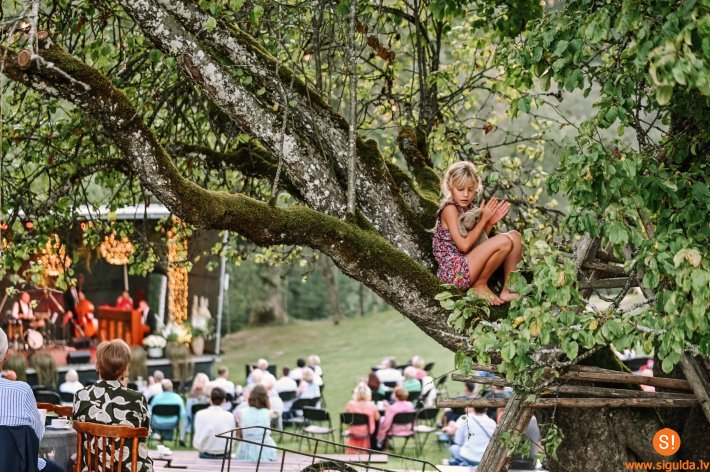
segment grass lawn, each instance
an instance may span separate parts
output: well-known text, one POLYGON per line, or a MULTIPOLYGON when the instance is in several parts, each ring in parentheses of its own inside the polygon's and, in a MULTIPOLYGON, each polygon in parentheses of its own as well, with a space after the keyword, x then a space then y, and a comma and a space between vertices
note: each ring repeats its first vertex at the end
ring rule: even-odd
MULTIPOLYGON (((414 355, 421 355, 426 362, 435 362, 432 374, 436 377, 453 371, 454 355, 427 336, 410 321, 395 311, 388 311, 357 318, 348 318, 335 326, 331 320, 311 321, 293 320, 288 325, 247 329, 223 338, 222 343, 223 357, 217 365, 227 365, 230 370, 230 379, 241 385, 245 385, 245 364, 263 357, 276 364, 279 369, 284 366, 295 367, 296 359, 313 354, 320 355, 324 376, 324 395, 337 432, 337 414, 343 411, 357 381, 366 377, 372 366, 378 364, 384 356, 394 356, 400 364, 406 363, 414 355)), ((435 444, 435 438, 431 435, 422 457, 438 465, 448 455, 445 449, 440 450, 435 444)), ((453 396, 463 392, 462 384, 448 382, 449 395, 453 396)), ((414 456, 414 448, 411 440, 404 455, 414 456)))

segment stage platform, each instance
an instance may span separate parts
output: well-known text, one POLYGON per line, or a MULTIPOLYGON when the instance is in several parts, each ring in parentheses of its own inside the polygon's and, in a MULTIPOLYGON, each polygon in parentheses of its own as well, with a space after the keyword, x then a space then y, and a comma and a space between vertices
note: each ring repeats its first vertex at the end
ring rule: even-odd
MULTIPOLYGON (((50 349, 45 349, 36 352, 44 352, 49 354, 54 358, 57 365, 57 385, 63 384, 66 372, 71 369, 76 370, 79 375, 79 381, 83 383, 98 381, 98 374, 95 368, 95 346, 84 350, 58 346, 50 349), (82 363, 67 363, 68 354, 71 353, 72 358, 79 359, 82 363)), ((213 364, 220 361, 216 355, 202 355, 200 356, 192 356, 190 360, 194 365, 194 373, 204 373, 210 377, 214 377, 213 364)), ((160 370, 164 373, 166 378, 172 379, 173 375, 171 363, 167 358, 159 359, 146 359, 148 376, 155 370, 160 370)), ((27 383, 31 385, 37 385, 37 376, 34 368, 30 367, 32 361, 28 360, 27 377, 27 383)), ((24 351, 16 351, 21 353, 24 351)))

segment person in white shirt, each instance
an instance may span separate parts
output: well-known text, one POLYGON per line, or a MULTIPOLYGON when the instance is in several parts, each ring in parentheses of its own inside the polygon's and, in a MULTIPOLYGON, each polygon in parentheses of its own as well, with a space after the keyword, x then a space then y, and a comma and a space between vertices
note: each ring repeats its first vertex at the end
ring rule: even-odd
POLYGON ((319 377, 323 377, 323 371, 321 367, 321 361, 318 355, 313 354, 308 356, 308 366, 313 370, 315 375, 319 377))
POLYGON ((264 377, 261 382, 261 385, 266 389, 269 399, 272 422, 272 426, 278 429, 283 429, 282 418, 285 407, 284 403, 281 399, 274 387, 276 382, 274 382, 273 377, 264 377))
POLYGON ((163 393, 162 382, 165 378, 163 372, 157 369, 150 378, 149 376, 149 384, 143 391, 144 395, 148 401, 154 396, 163 393), (152 376, 152 384, 151 382, 151 378, 152 376))
POLYGON ((229 375, 228 367, 224 366, 220 366, 217 371, 218 375, 214 380, 212 380, 208 386, 208 390, 217 387, 221 388, 226 393, 231 395, 235 395, 235 384, 228 379, 229 375))
POLYGON ((282 370, 282 376, 276 381, 275 385, 275 389, 277 393, 296 391, 298 387, 297 383, 294 379, 290 377, 290 371, 288 367, 284 367, 282 370))
POLYGON ((226 439, 217 437, 216 435, 236 428, 236 423, 234 415, 223 408, 226 397, 225 391, 219 387, 214 387, 210 393, 210 402, 211 406, 203 410, 198 411, 195 416, 194 421, 193 447, 199 451, 199 458, 209 458, 220 459, 224 457, 226 439))
POLYGON ((306 362, 305 359, 301 358, 297 359, 297 367, 291 370, 288 376, 297 382, 300 382, 302 378, 303 370, 306 366, 306 362))
POLYGON ((275 377, 268 370, 269 364, 268 360, 264 359, 259 359, 257 362, 257 368, 252 371, 247 381, 248 385, 251 386, 256 385, 261 382, 255 380, 254 375, 259 369, 263 374, 262 379, 266 378, 270 378, 276 381, 275 377))
POLYGON ((456 432, 454 438, 454 444, 449 448, 452 455, 449 461, 449 465, 478 466, 485 450, 488 445, 496 427, 496 422, 487 415, 485 408, 475 408, 473 412, 461 417, 456 423, 456 432))
POLYGON ((77 371, 71 368, 65 375, 65 382, 59 386, 59 392, 71 393, 74 394, 79 390, 84 388, 83 384, 79 381, 79 377, 77 371))
POLYGON ((380 365, 381 368, 374 373, 382 383, 387 382, 395 382, 399 384, 403 381, 403 377, 401 372, 396 368, 397 364, 395 359, 392 357, 386 357, 380 365))
POLYGON ((303 372, 303 378, 298 388, 297 392, 298 398, 303 399, 307 399, 320 398, 320 387, 316 384, 315 380, 315 376, 313 372, 310 368, 305 368, 303 372))

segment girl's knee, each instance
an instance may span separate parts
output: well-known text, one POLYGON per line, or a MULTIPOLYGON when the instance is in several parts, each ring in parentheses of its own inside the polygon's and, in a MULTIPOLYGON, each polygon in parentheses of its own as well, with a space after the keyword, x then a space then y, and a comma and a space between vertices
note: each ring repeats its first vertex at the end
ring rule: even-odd
POLYGON ((511 251, 515 244, 514 239, 507 233, 503 233, 498 236, 498 242, 499 248, 507 251, 511 251))

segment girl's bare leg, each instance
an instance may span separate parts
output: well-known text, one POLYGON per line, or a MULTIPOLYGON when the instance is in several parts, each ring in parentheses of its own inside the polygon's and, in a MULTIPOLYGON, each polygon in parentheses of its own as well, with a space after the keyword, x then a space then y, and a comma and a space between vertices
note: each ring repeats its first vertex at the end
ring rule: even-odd
POLYGON ((522 257, 522 247, 521 236, 518 231, 513 230, 505 233, 513 242, 513 247, 509 254, 506 257, 503 263, 504 275, 504 282, 502 290, 499 297, 506 302, 511 301, 519 297, 519 295, 510 291, 508 285, 508 280, 511 272, 515 270, 522 257))
POLYGON ((467 256, 470 274, 473 281, 473 287, 477 295, 488 300, 491 305, 499 305, 505 302, 492 292, 487 284, 489 278, 492 274, 502 263, 513 247, 512 240, 506 236, 502 235, 497 235, 475 247, 467 256))

